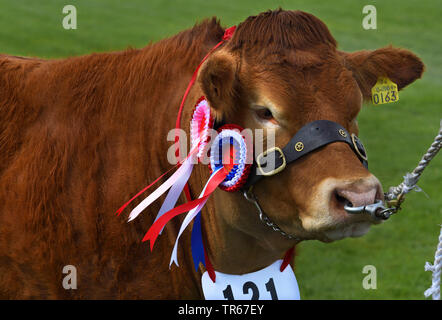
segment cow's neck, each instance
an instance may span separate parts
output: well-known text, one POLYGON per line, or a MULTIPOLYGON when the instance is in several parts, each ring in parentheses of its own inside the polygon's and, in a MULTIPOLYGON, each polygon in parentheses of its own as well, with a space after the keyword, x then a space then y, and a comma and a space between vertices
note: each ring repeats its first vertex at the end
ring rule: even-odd
POLYGON ((294 242, 283 237, 283 236, 266 225, 262 223, 255 207, 244 199, 241 193, 229 194, 221 190, 217 190, 218 192, 215 196, 204 223, 204 230, 208 244, 209 251, 216 269, 225 273, 240 274, 255 271, 265 267, 269 265, 278 259, 282 258, 286 250, 293 246, 294 242))

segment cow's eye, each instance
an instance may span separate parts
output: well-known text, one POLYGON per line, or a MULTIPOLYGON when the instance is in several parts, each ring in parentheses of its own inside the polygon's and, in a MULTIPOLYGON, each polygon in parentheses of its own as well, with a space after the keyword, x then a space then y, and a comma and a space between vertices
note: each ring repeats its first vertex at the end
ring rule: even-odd
POLYGON ((267 108, 263 108, 255 111, 258 117, 261 119, 269 121, 274 119, 272 112, 267 108))

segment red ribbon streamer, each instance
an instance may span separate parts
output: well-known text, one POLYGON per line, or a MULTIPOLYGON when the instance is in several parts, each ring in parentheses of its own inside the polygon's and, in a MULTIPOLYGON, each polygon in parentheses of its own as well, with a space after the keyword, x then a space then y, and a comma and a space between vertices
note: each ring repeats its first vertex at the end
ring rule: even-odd
POLYGON ((117 210, 116 214, 118 217, 130 203, 139 196, 155 184, 162 178, 180 164, 178 162, 177 165, 174 166, 168 170, 160 176, 157 179, 147 186, 140 191, 127 202, 117 210))
POLYGON ((294 247, 290 248, 285 254, 283 262, 281 265, 280 270, 280 272, 283 272, 285 269, 290 263, 293 258, 294 252, 294 247))
MULTIPOLYGON (((146 191, 156 183, 167 174, 175 168, 181 166, 183 162, 198 151, 198 149, 194 148, 187 156, 186 158, 176 164, 176 165, 172 167, 160 176, 154 181, 150 184, 141 190, 127 202, 121 207, 117 210, 116 215, 119 216, 124 209, 135 199, 139 196, 146 191)), ((185 188, 185 192, 187 197, 187 193, 190 197, 190 192, 189 190, 185 188)), ((186 188, 187 184, 187 182, 185 186, 186 188)))
POLYGON ((212 176, 202 196, 196 200, 190 201, 171 210, 167 212, 158 219, 154 223, 150 228, 144 237, 142 241, 150 240, 150 247, 152 252, 155 242, 160 232, 169 221, 176 216, 183 213, 187 212, 191 210, 207 199, 216 189, 221 182, 225 179, 228 173, 223 167, 212 176))
MULTIPOLYGON (((179 138, 178 131, 179 127, 180 129, 181 117, 184 105, 191 88, 195 82, 197 77, 198 72, 200 68, 203 63, 213 51, 219 47, 224 41, 228 40, 233 36, 236 26, 233 26, 227 29, 226 29, 221 41, 214 47, 210 51, 203 59, 200 63, 195 71, 187 88, 184 95, 181 103, 179 109, 176 121, 176 127, 175 142, 178 142, 179 138)), ((215 282, 216 275, 212 265, 210 262, 209 258, 206 253, 205 249, 204 249, 206 265, 206 269, 209 275, 213 282, 215 282)), ((192 200, 189 187, 187 182, 184 188, 186 198, 188 202, 192 200)), ((179 147, 177 147, 176 153, 175 153, 178 158, 179 156, 179 147)))
MULTIPOLYGON (((202 60, 194 72, 190 82, 189 83, 182 100, 179 108, 178 115, 176 121, 176 129, 180 129, 181 117, 182 113, 185 102, 190 91, 196 80, 198 73, 199 70, 201 66, 214 50, 215 50, 222 44, 227 40, 231 38, 237 26, 233 26, 227 29, 226 29, 224 34, 222 40, 210 50, 202 60)), ((178 142, 179 138, 178 133, 176 130, 175 141, 176 142, 178 142)))
POLYGON ((216 280, 216 274, 209 258, 207 253, 206 248, 207 247, 203 246, 205 259, 205 263, 206 269, 210 278, 211 279, 214 284, 216 280))

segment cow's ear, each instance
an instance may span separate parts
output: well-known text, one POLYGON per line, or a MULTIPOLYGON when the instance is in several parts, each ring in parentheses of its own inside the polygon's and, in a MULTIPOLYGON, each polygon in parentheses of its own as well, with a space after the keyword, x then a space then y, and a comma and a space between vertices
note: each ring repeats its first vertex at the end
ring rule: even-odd
POLYGON ((387 77, 397 85, 399 90, 421 77, 424 70, 424 64, 418 57, 409 50, 390 47, 383 48, 371 51, 366 50, 349 53, 341 52, 345 59, 347 67, 352 71, 357 82, 362 92, 364 99, 367 100, 371 98, 371 89, 376 83, 379 77, 387 77))
POLYGON ((236 59, 231 55, 224 52, 217 52, 209 57, 201 67, 198 79, 203 92, 211 107, 223 114, 228 113, 232 111, 237 91, 238 82, 236 74, 236 59))

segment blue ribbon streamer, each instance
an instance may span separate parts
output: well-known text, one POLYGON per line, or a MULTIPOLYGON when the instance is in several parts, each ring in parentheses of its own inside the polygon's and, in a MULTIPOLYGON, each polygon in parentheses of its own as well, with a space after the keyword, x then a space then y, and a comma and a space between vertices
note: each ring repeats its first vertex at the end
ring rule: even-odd
POLYGON ((198 271, 199 263, 201 262, 205 266, 204 250, 202 237, 201 224, 201 210, 194 219, 191 238, 191 247, 195 270, 198 271))

